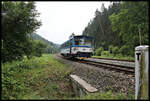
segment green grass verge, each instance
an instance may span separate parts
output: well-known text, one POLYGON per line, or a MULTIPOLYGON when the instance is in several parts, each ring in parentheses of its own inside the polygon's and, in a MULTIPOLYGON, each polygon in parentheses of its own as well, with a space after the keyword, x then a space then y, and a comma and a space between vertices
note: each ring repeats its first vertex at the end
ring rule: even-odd
POLYGON ((131 93, 128 97, 123 93, 119 93, 113 94, 112 91, 106 91, 108 92, 99 91, 101 92, 93 93, 89 94, 82 97, 79 99, 90 99, 95 100, 93 99, 99 100, 97 99, 104 100, 128 100, 126 99, 131 100, 132 100, 136 97, 132 94, 131 93))
MULTIPOLYGON (((101 54, 101 56, 97 56, 95 55, 91 57, 100 58, 110 58, 115 59, 128 60, 135 60, 135 57, 128 56, 124 56, 121 54, 114 55, 110 53, 106 54, 101 54)), ((108 51, 103 51, 106 52, 108 51)))
POLYGON ((66 65, 63 64, 59 62, 55 59, 54 60, 53 55, 44 55, 41 57, 37 57, 31 58, 29 61, 27 58, 23 58, 25 59, 21 61, 15 61, 11 63, 8 63, 2 64, 2 99, 60 99, 58 98, 62 99, 64 97, 70 97, 73 95, 72 94, 70 90, 69 80, 67 77, 69 73, 71 70, 66 69, 66 65))

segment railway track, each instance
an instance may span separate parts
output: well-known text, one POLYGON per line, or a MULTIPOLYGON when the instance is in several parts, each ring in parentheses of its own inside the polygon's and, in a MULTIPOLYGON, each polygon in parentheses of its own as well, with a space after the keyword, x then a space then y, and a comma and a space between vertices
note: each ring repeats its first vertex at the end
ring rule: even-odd
POLYGON ((106 58, 102 58, 94 57, 90 57, 94 59, 98 59, 109 60, 121 61, 132 62, 136 62, 133 60, 128 60, 120 59, 116 59, 106 58))
MULTIPOLYGON (((76 62, 82 63, 90 65, 93 65, 97 67, 106 69, 113 70, 120 72, 123 72, 128 74, 132 74, 133 75, 135 71, 134 69, 136 68, 133 67, 125 66, 113 64, 99 62, 88 60, 78 60, 77 58, 76 62)), ((65 58, 61 56, 58 56, 65 59, 70 60, 69 58, 65 58)))
POLYGON ((78 62, 87 64, 91 65, 95 65, 94 66, 106 69, 115 70, 116 71, 123 72, 131 74, 134 74, 135 70, 134 72, 134 67, 132 67, 117 65, 111 64, 98 62, 94 61, 86 60, 82 60, 78 62))

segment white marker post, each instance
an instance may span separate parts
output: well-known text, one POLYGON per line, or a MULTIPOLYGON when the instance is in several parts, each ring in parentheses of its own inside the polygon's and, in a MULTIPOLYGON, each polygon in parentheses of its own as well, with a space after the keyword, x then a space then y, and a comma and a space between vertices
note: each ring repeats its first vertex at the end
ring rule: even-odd
POLYGON ((147 45, 143 45, 141 46, 137 46, 135 49, 135 63, 136 61, 135 65, 136 63, 135 72, 136 81, 135 84, 136 82, 135 89, 135 99, 148 99, 149 97, 149 80, 148 82, 149 78, 149 46, 147 45))

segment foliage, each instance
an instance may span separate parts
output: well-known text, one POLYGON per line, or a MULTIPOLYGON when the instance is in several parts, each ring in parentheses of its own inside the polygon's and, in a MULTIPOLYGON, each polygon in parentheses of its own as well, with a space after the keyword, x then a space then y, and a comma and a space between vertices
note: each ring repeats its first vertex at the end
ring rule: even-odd
POLYGON ((32 42, 34 43, 33 46, 33 55, 36 56, 40 57, 42 54, 42 52, 43 54, 46 47, 46 45, 43 41, 35 40, 32 42))
POLYGON ((116 45, 120 46, 122 43, 121 44, 121 39, 117 32, 114 33, 112 30, 111 21, 109 20, 109 16, 114 13, 118 14, 121 8, 121 3, 117 2, 118 3, 112 3, 107 10, 107 8, 105 8, 104 4, 102 5, 101 10, 100 12, 98 9, 95 11, 95 17, 91 20, 90 21, 86 27, 85 28, 82 34, 84 35, 88 35, 93 37, 94 39, 94 46, 97 50, 98 47, 102 47, 105 49, 103 50, 108 50, 108 46, 111 45, 116 45))
POLYGON ((46 44, 47 46, 44 52, 45 53, 58 53, 60 51, 59 46, 60 45, 54 44, 54 43, 49 41, 45 39, 39 35, 35 33, 34 33, 30 35, 31 38, 36 40, 40 40, 46 44))
POLYGON ((130 49, 131 48, 126 45, 124 45, 119 49, 121 50, 119 50, 121 54, 126 55, 130 55, 129 51, 130 53, 129 49, 130 51, 130 49))
POLYGON ((53 99, 66 97, 70 97, 72 93, 71 92, 69 86, 69 81, 66 77, 70 72, 71 69, 66 69, 66 65, 64 65, 55 59, 54 59, 52 55, 50 55, 46 54, 48 55, 44 55, 41 57, 32 57, 31 59, 27 59, 27 57, 23 57, 25 58, 21 61, 14 61, 11 63, 3 63, 2 66, 2 99, 6 100, 13 99, 53 99))
POLYGON ((29 54, 30 50, 32 47, 31 45, 30 47, 30 42, 28 36, 28 35, 32 33, 37 29, 40 27, 41 24, 42 23, 35 18, 39 16, 39 14, 35 8, 34 2, 27 2, 29 3, 21 2, 15 2, 7 1, 2 3, 2 23, 1 23, 3 28, 2 29, 2 43, 3 41, 2 48, 2 62, 10 61, 14 60, 18 60, 22 59, 23 55, 29 54), (26 47, 29 46, 30 48, 26 47))
POLYGON ((132 100, 134 99, 132 94, 132 96, 128 96, 130 97, 128 99, 127 96, 123 93, 121 93, 113 94, 111 90, 107 92, 106 93, 101 91, 96 93, 92 93, 84 96, 79 99, 84 99, 84 100, 88 99, 95 100, 93 99, 98 100, 120 100, 131 99, 129 100, 133 99, 132 100))
POLYGON ((108 51, 102 51, 102 53, 100 54, 107 56, 109 56, 110 52, 108 51))
POLYGON ((105 54, 103 54, 100 56, 96 56, 96 55, 92 57, 99 58, 110 58, 115 59, 128 60, 135 60, 135 57, 123 55, 120 53, 115 55, 111 53, 106 51, 107 52, 106 56, 105 54))
POLYGON ((103 47, 99 47, 98 50, 97 48, 95 52, 97 56, 101 56, 102 51, 104 50, 103 47))
POLYGON ((115 47, 112 47, 112 54, 114 54, 115 55, 119 53, 119 48, 117 46, 113 46, 115 47))
POLYGON ((108 49, 111 54, 112 52, 113 45, 110 45, 108 49))
POLYGON ((97 50, 98 47, 104 47, 102 48, 106 51, 109 50, 111 54, 112 53, 112 49, 119 51, 120 52, 115 53, 115 50, 113 55, 122 53, 121 54, 130 56, 134 56, 134 51, 135 47, 139 45, 139 31, 141 34, 142 44, 148 44, 149 46, 149 39, 148 37, 149 33, 149 29, 148 24, 149 26, 148 10, 148 6, 149 8, 148 2, 144 1, 132 2, 127 2, 123 1, 125 2, 113 2, 109 5, 108 10, 106 7, 105 9, 104 3, 102 6, 100 11, 97 9, 95 12, 95 17, 91 20, 89 22, 82 33, 83 35, 92 36, 94 39, 94 46, 97 50), (116 46, 115 47, 115 48, 112 47, 116 46), (117 49, 118 47, 119 49, 119 50, 117 49))
MULTIPOLYGON (((142 44, 149 44, 148 41, 148 29, 149 31, 148 25, 149 27, 148 18, 148 2, 138 1, 140 2, 123 2, 121 11, 117 14, 113 14, 109 17, 112 23, 112 29, 114 32, 119 31, 119 34, 122 38, 122 40, 125 46, 123 46, 121 50, 124 51, 122 50, 126 47, 130 47, 131 52, 128 53, 133 56, 134 54, 134 50, 135 46, 139 45, 139 30, 142 30, 140 31, 142 38, 142 44)), ((123 52, 124 54, 126 53, 124 52, 123 52)))

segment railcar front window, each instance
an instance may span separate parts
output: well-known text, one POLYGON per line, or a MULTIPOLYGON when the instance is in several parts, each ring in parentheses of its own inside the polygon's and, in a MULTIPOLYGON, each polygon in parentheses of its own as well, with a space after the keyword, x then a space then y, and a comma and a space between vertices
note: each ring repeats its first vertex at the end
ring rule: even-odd
POLYGON ((84 40, 82 39, 75 39, 75 45, 84 45, 84 40))
POLYGON ((84 41, 84 45, 91 46, 92 46, 92 40, 88 39, 85 39, 84 41))
POLYGON ((92 46, 92 40, 91 39, 83 38, 82 39, 76 38, 75 41, 75 45, 81 45, 92 46))

